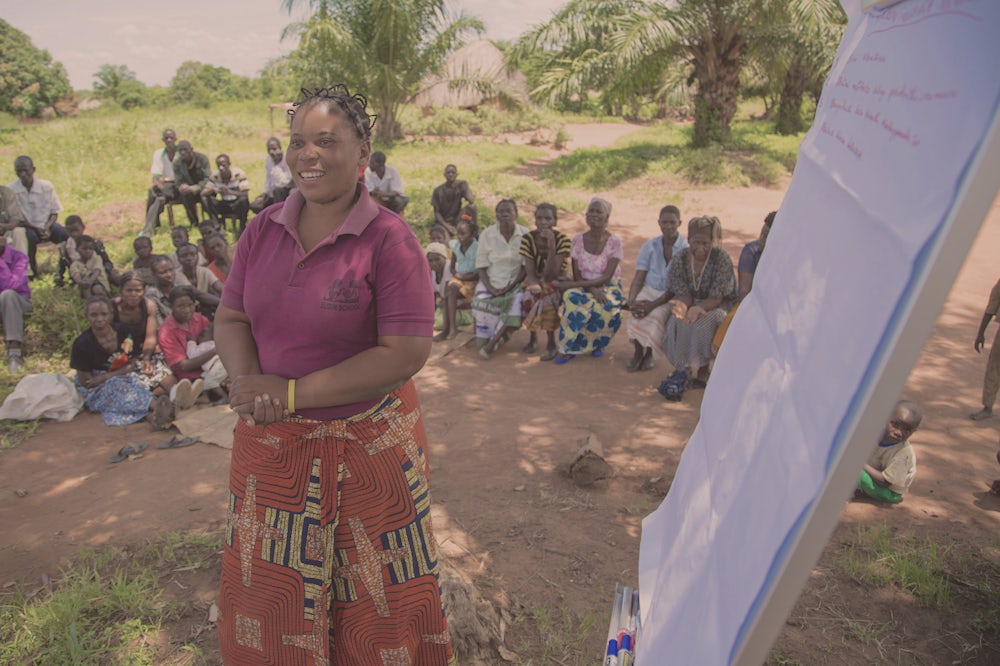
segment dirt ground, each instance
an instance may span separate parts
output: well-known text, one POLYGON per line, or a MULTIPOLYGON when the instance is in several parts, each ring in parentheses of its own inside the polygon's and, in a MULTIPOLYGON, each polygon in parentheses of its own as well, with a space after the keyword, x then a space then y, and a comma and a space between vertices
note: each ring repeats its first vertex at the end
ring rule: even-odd
MULTIPOLYGON (((665 496, 687 438, 698 420, 702 391, 690 391, 681 403, 666 403, 654 389, 667 370, 664 362, 651 372, 625 373, 632 346, 622 330, 606 355, 557 366, 520 353, 528 335, 522 331, 490 361, 481 361, 470 344, 427 365, 417 377, 430 444, 435 530, 443 555, 473 580, 482 595, 524 619, 508 629, 507 647, 536 663, 595 663, 601 653, 615 582, 636 585, 641 521, 665 496), (566 475, 566 465, 587 435, 598 437, 615 475, 589 489, 578 489, 566 475), (552 662, 542 662, 537 648, 556 637, 572 647, 552 662), (579 637, 589 619, 595 629, 579 637)), ((224 527, 229 450, 205 443, 178 450, 150 450, 136 460, 111 465, 107 458, 128 442, 167 440, 144 424, 108 429, 95 414, 82 414, 70 423, 43 423, 31 440, 0 454, 0 586, 18 580, 31 587, 58 576, 58 565, 83 547, 134 542, 173 531, 199 530, 220 535, 224 527)), ((891 523, 902 534, 964 544, 992 544, 994 559, 1000 531, 1000 498, 986 493, 991 480, 1000 476, 996 458, 1000 417, 973 423, 967 415, 978 408, 985 358, 971 348, 989 291, 997 278, 996 250, 1000 247, 1000 204, 995 202, 903 395, 925 407, 924 425, 914 439, 919 459, 918 476, 904 504, 887 508, 861 502, 848 502, 832 544, 844 542, 856 525, 891 523)), ((1000 663, 1000 652, 964 648, 954 636, 962 631, 902 593, 866 600, 857 584, 821 561, 776 647, 803 663, 1000 663), (830 623, 806 621, 824 606, 889 630, 873 643, 849 638, 830 623)), ((787 182, 776 188, 693 188, 666 181, 645 179, 599 194, 614 203, 610 229, 624 240, 626 285, 641 243, 655 234, 659 206, 678 196, 684 220, 698 214, 716 214, 724 223, 724 246, 735 260, 742 245, 757 236, 764 214, 779 207, 787 182)), ((571 148, 609 144, 633 128, 623 125, 570 126, 571 148)), ((207 609, 215 595, 215 570, 170 589, 207 609)), ((570 234, 584 230, 582 211, 562 216, 558 227, 570 234)), ((200 641, 210 660, 215 657, 214 634, 208 631, 200 641)), ((205 619, 189 618, 192 627, 205 619)))

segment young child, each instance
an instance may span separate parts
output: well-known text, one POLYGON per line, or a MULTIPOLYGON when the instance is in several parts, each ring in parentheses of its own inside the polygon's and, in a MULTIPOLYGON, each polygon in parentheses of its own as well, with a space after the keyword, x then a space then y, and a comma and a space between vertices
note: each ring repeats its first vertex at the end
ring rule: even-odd
POLYGON ((199 222, 199 230, 202 237, 197 244, 197 248, 206 261, 206 266, 214 260, 214 257, 208 248, 207 241, 210 236, 217 234, 222 233, 221 225, 215 220, 211 219, 207 219, 199 222))
MULTIPOLYGON (((198 343, 212 339, 212 325, 207 318, 196 311, 196 301, 192 288, 188 286, 178 286, 171 289, 168 296, 172 313, 163 321, 157 337, 165 360, 181 384, 186 379, 189 383, 202 379, 205 393, 214 401, 229 398, 224 385, 228 381, 228 377, 213 347, 190 357, 188 355, 188 341, 198 343)), ((178 395, 185 398, 186 389, 178 388, 178 395)))
POLYGON ((110 286, 103 262, 95 251, 95 241, 91 236, 81 235, 75 239, 76 250, 79 258, 70 264, 70 277, 79 288, 84 299, 96 295, 108 297, 110 293, 110 286))
POLYGON ((449 267, 452 275, 447 284, 444 294, 443 320, 440 333, 433 337, 435 341, 451 339, 457 335, 459 308, 469 308, 478 280, 478 272, 475 267, 476 255, 478 248, 478 241, 474 238, 472 223, 468 220, 460 220, 456 226, 456 238, 450 242, 452 254, 449 267))
POLYGON ((153 246, 152 241, 149 237, 139 236, 133 242, 133 249, 137 257, 133 262, 133 272, 137 274, 147 286, 155 283, 152 267, 153 263, 153 246))
POLYGON ((435 307, 440 307, 445 297, 445 290, 448 282, 451 276, 451 272, 448 263, 448 250, 446 245, 438 242, 430 242, 425 251, 430 269, 435 292, 435 307))
POLYGON ((922 421, 922 412, 918 405, 909 401, 899 401, 885 428, 881 440, 861 473, 857 487, 856 496, 866 496, 883 502, 896 503, 901 502, 903 498, 902 493, 908 489, 915 475, 916 468, 914 452, 908 438, 916 431, 922 421))
POLYGON ((560 328, 560 319, 558 311, 562 293, 553 284, 564 274, 572 248, 570 238, 555 228, 557 220, 557 209, 553 204, 542 203, 537 206, 535 213, 535 229, 522 236, 519 253, 523 256, 526 273, 525 286, 525 296, 522 305, 525 317, 524 324, 530 334, 529 342, 521 351, 529 354, 537 352, 537 331, 544 330, 547 335, 547 350, 540 356, 540 361, 549 361, 555 358, 558 352, 554 335, 560 328))
MULTIPOLYGON (((181 226, 175 226, 171 232, 171 240, 175 250, 169 256, 176 270, 180 271, 181 267, 178 254, 181 247, 190 244, 188 228, 181 226)), ((208 262, 200 252, 198 254, 198 266, 207 266, 208 262)))
MULTIPOLYGON (((66 217, 65 226, 69 238, 65 242, 58 244, 59 258, 55 280, 55 286, 65 286, 65 273, 69 271, 70 265, 80 257, 76 247, 77 239, 85 233, 85 226, 81 217, 77 215, 71 215, 66 217)), ((93 238, 95 253, 102 261, 109 283, 115 285, 121 285, 121 276, 112 263, 101 241, 93 238)))
POLYGON ((447 245, 449 241, 450 235, 445 227, 439 224, 435 224, 430 229, 428 234, 429 242, 447 245))
POLYGON ((175 284, 179 286, 189 285, 193 287, 195 296, 198 302, 201 313, 210 319, 214 319, 214 313, 218 306, 223 288, 223 283, 208 268, 198 265, 199 255, 197 249, 193 244, 187 243, 178 248, 177 253, 181 268, 175 272, 175 284))

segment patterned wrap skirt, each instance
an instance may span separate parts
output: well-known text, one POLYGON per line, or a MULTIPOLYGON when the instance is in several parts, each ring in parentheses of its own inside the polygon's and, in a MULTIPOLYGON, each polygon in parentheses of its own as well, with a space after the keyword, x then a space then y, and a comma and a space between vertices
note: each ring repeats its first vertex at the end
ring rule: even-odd
POLYGON ((528 290, 524 290, 524 297, 522 303, 522 308, 524 315, 524 326, 530 331, 535 332, 540 331, 553 332, 559 329, 560 321, 558 308, 561 302, 561 293, 553 283, 541 283, 541 293, 535 294, 528 290))
POLYGON ((562 298, 563 310, 558 336, 559 353, 574 355, 605 349, 620 327, 622 319, 621 312, 625 299, 619 280, 612 280, 603 289, 607 302, 601 305, 588 290, 576 288, 565 291, 562 298))
POLYGON ((506 327, 519 328, 522 322, 522 301, 524 293, 520 287, 502 296, 492 296, 483 284, 479 282, 471 306, 475 323, 475 332, 478 346, 483 347, 498 333, 506 327))
POLYGON ((144 382, 145 376, 134 372, 124 375, 115 376, 92 388, 84 388, 78 379, 74 380, 77 389, 85 399, 84 405, 89 410, 101 414, 104 425, 115 426, 122 426, 137 422, 148 416, 150 405, 154 397, 144 382))
MULTIPOLYGON (((628 338, 637 342, 645 348, 650 348, 655 359, 663 359, 667 356, 664 343, 666 321, 671 316, 672 306, 668 303, 654 309, 642 318, 630 316, 627 323, 627 330, 628 338)), ((637 300, 643 300, 652 301, 663 296, 664 292, 644 285, 637 296, 637 300)))
POLYGON ((426 439, 415 388, 411 381, 366 412, 343 420, 317 421, 295 417, 265 426, 251 427, 239 421, 234 435, 228 516, 219 602, 220 647, 225 664, 232 666, 277 665, 446 665, 453 655, 440 595, 437 554, 431 523, 426 439))

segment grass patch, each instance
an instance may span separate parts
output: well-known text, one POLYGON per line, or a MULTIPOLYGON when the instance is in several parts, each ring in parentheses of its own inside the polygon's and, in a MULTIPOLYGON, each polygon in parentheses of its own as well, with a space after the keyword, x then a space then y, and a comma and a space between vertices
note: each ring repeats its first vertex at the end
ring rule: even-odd
POLYGON ((955 545, 941 545, 929 539, 923 540, 895 537, 888 526, 884 524, 880 526, 863 526, 858 528, 854 536, 843 552, 842 563, 845 570, 855 580, 863 584, 881 587, 894 586, 911 594, 925 605, 938 610, 951 611, 954 605, 950 584, 946 574, 949 555, 955 545))
POLYGON ((611 189, 628 180, 646 175, 677 175, 695 185, 774 186, 794 169, 798 147, 803 135, 788 137, 775 135, 771 123, 747 120, 734 122, 731 139, 724 144, 700 148, 690 148, 691 126, 662 123, 638 131, 621 140, 620 146, 608 149, 590 149, 578 150, 551 163, 543 171, 543 175, 554 184, 561 187, 575 186, 590 189, 611 189))
POLYGON ((0 449, 7 449, 14 448, 32 436, 37 429, 41 419, 36 419, 31 421, 16 421, 6 420, 0 421, 0 449))
MULTIPOLYGON (((30 591, 18 587, 0 603, 0 663, 72 664, 116 664, 141 665, 159 663, 161 647, 158 638, 164 623, 182 616, 186 610, 187 603, 164 601, 160 577, 184 567, 197 568, 213 565, 221 546, 220 539, 194 534, 170 534, 161 541, 148 543, 134 549, 115 547, 81 551, 63 571, 61 579, 49 589, 30 591)), ((176 648, 196 657, 202 653, 198 645, 190 644, 176 648)))
POLYGON ((527 666, 538 666, 552 664, 592 664, 596 655, 588 654, 582 646, 591 638, 597 624, 597 617, 593 612, 579 618, 564 606, 554 610, 546 605, 533 608, 530 617, 538 636, 538 644, 525 646, 518 650, 521 654, 529 654, 534 655, 523 663, 527 666))

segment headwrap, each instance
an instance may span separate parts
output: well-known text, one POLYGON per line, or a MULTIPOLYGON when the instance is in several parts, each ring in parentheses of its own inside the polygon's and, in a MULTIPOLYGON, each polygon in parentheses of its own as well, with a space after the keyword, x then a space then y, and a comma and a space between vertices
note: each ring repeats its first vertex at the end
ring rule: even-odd
POLYGON ((708 234, 713 241, 719 241, 722 237, 722 230, 721 223, 717 217, 713 216, 693 217, 688 224, 688 238, 697 234, 708 234))
POLYGON ((446 259, 448 259, 448 248, 443 244, 439 242, 432 242, 427 245, 425 250, 425 254, 437 254, 441 256, 446 259))
POLYGON ((606 216, 610 216, 612 209, 611 203, 604 199, 599 197, 593 197, 590 202, 590 205, 599 204, 603 211, 606 216))

